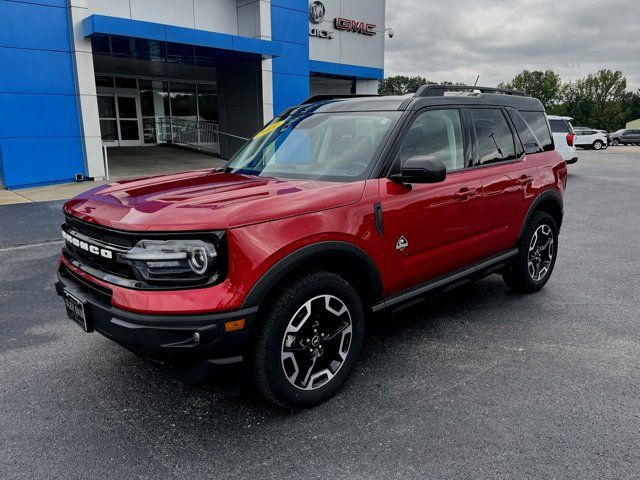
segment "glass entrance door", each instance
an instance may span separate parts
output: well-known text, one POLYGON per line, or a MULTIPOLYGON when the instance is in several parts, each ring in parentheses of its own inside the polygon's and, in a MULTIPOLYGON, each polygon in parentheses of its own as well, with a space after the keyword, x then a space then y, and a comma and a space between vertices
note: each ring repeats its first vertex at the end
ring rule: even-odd
POLYGON ((133 94, 115 94, 117 109, 120 146, 130 146, 141 145, 141 125, 139 113, 137 95, 133 94))
POLYGON ((139 104, 138 95, 134 94, 126 94, 115 93, 111 94, 102 94, 98 95, 99 114, 100 120, 101 132, 103 143, 108 146, 135 146, 142 145, 141 122, 139 111, 139 104))

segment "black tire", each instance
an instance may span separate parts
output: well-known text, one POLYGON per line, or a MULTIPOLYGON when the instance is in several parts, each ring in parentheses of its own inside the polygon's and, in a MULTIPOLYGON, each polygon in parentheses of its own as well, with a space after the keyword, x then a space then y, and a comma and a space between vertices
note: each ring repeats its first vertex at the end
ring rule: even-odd
POLYGON ((301 408, 312 407, 325 401, 337 392, 351 372, 361 352, 364 336, 364 313, 361 299, 353 287, 343 277, 324 271, 313 271, 296 278, 276 294, 262 317, 257 336, 252 364, 253 379, 258 391, 268 400, 278 405, 289 408, 301 408), (294 338, 292 346, 297 351, 283 353, 290 338, 294 338), (327 380, 323 383, 320 376, 316 387, 313 378, 323 372, 327 380), (309 324, 307 320, 296 323, 296 319, 302 318, 306 315, 310 321, 314 317, 314 322, 309 324), (343 311, 342 307, 346 307, 346 312, 339 316, 328 309, 343 311), (339 329, 350 320, 351 328, 339 329), (298 327, 299 331, 286 333, 292 327, 298 327), (333 329, 336 333, 333 339, 328 338, 333 329), (337 367, 342 352, 344 358, 337 367), (293 358, 283 358, 290 353, 293 358), (306 368, 313 361, 312 369, 306 368), (285 369, 293 373, 288 375, 285 369))
POLYGON ((505 282, 515 291, 521 293, 532 293, 541 290, 551 277, 557 257, 558 245, 558 227, 552 216, 545 212, 536 212, 530 220, 518 247, 519 253, 511 266, 503 275, 505 282), (537 248, 531 249, 533 237, 535 233, 540 233, 540 240, 552 238, 550 256, 545 250, 540 254, 541 260, 537 262, 537 248), (532 256, 532 264, 534 272, 530 271, 530 252, 532 256), (544 268, 547 268, 543 276, 536 275, 543 273, 544 268), (542 235, 548 229, 548 235, 542 235))
POLYGON ((603 148, 604 144, 602 141, 598 140, 595 140, 592 146, 594 150, 600 150, 603 148))
POLYGON ((620 144, 620 143, 619 139, 613 139, 612 141, 612 145, 615 146, 621 145, 620 144))

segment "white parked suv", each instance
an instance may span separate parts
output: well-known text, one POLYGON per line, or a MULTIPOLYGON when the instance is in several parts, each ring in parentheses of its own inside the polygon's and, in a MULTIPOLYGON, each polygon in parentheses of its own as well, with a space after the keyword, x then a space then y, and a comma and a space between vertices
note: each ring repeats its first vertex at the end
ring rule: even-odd
POLYGON ((549 121, 552 132, 556 150, 563 158, 567 164, 573 164, 577 162, 578 158, 575 143, 575 133, 571 123, 572 117, 548 116, 549 121))
POLYGON ((608 136, 603 132, 585 127, 575 127, 574 130, 576 136, 574 142, 577 147, 598 150, 608 147, 608 136))

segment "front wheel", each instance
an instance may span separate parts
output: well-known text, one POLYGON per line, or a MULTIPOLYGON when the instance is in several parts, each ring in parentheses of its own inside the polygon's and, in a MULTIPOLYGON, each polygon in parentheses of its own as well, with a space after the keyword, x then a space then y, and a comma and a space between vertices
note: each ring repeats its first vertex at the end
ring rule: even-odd
POLYGON ((558 248, 558 229, 555 220, 547 212, 536 212, 530 220, 519 246, 519 253, 511 266, 503 275, 506 282, 514 291, 525 293, 532 293, 542 289, 549 279, 555 266, 558 248))
POLYGON ((351 285, 341 277, 325 271, 316 271, 298 277, 278 293, 265 313, 257 338, 253 362, 253 377, 259 392, 273 403, 290 408, 310 407, 319 404, 331 397, 340 387, 353 369, 361 350, 364 336, 364 313, 360 297, 351 285))
POLYGON ((598 140, 596 140, 592 145, 594 150, 600 150, 603 148, 604 144, 602 141, 598 140))
POLYGON ((620 145, 620 143, 619 139, 614 139, 612 142, 613 147, 614 146, 616 146, 620 145))

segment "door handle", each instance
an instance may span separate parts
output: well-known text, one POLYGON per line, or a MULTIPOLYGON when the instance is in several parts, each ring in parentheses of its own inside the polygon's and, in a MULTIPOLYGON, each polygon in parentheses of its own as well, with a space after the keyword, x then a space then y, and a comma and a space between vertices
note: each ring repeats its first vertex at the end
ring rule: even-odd
POLYGON ((459 200, 467 200, 477 195, 477 190, 475 189, 469 189, 465 187, 454 193, 454 198, 458 199, 459 200))
POLYGON ((531 176, 526 176, 522 175, 517 181, 517 184, 521 186, 524 186, 532 184, 534 182, 534 178, 531 176))

